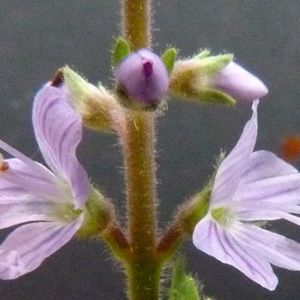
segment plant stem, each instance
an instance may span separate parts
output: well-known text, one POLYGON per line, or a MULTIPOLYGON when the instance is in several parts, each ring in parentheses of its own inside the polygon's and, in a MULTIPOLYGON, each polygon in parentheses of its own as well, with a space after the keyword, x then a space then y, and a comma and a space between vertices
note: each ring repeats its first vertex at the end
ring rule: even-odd
POLYGON ((127 272, 129 289, 128 294, 130 298, 135 300, 140 299, 158 299, 159 285, 161 265, 155 258, 157 217, 156 208, 156 195, 155 154, 154 145, 155 141, 154 128, 154 118, 151 113, 137 112, 129 111, 127 115, 127 124, 126 133, 123 141, 125 162, 125 169, 127 208, 128 228, 129 240, 132 249, 133 255, 127 263, 127 272))
MULTIPOLYGON (((156 242, 157 213, 156 208, 156 177, 155 154, 155 113, 131 110, 127 110, 126 115, 126 128, 125 132, 121 137, 125 166, 126 198, 127 217, 128 223, 128 233, 132 254, 125 262, 125 268, 127 277, 128 289, 127 294, 130 299, 135 300, 155 300, 159 298, 159 289, 160 277, 162 266, 155 256, 156 242)), ((122 4, 123 28, 123 36, 129 43, 132 50, 150 47, 150 37, 151 27, 150 14, 151 0, 123 0, 122 4)))
POLYGON ((123 36, 127 41, 130 45, 132 50, 134 51, 140 48, 146 48, 151 46, 151 0, 122 0, 122 22, 123 36))

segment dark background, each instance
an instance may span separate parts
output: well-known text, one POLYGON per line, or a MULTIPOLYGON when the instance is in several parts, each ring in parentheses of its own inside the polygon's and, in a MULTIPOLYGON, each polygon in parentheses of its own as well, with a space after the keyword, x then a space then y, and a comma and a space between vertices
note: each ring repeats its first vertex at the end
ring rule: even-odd
MULTIPOLYGON (((154 3, 155 18, 154 47, 158 53, 169 45, 179 47, 182 58, 191 55, 201 48, 210 47, 214 54, 233 52, 238 62, 259 76, 267 85, 270 91, 259 107, 259 122, 260 126, 257 149, 265 149, 278 153, 278 147, 281 137, 290 133, 300 134, 299 104, 300 26, 300 2, 296 0, 275 0, 271 1, 251 0, 202 1, 198 0, 165 0, 154 3)), ((91 0, 53 1, 39 0, 24 1, 16 0, 3 0, 0 6, 0 138, 36 160, 41 160, 31 127, 31 107, 34 94, 50 78, 57 68, 67 64, 74 68, 94 83, 100 81, 107 86, 111 84, 110 57, 109 49, 112 43, 112 37, 117 37, 119 32, 119 1, 91 0)), ((170 102, 167 114, 159 119, 158 132, 159 193, 162 225, 168 222, 175 207, 201 187, 213 170, 212 165, 221 148, 229 151, 234 146, 251 111, 249 107, 241 106, 231 109, 220 106, 203 105, 175 100, 170 102)), ((103 244, 96 241, 73 241, 49 258, 39 269, 17 280, 0 282, 0 299, 19 300, 34 300, 125 299, 122 275, 119 266, 110 258, 103 244)), ((190 242, 184 245, 189 267, 206 286, 206 292, 220 300, 244 299, 249 300, 263 299, 282 300, 300 299, 300 273, 274 268, 280 282, 276 292, 268 292, 231 267, 222 264, 197 250, 190 242)), ((85 131, 84 142, 80 149, 80 158, 93 180, 120 208, 120 214, 124 205, 120 153, 116 136, 100 135, 85 131)), ((278 225, 280 231, 295 239, 299 239, 300 229, 287 223, 278 225)), ((3 239, 7 231, 3 231, 3 239)))

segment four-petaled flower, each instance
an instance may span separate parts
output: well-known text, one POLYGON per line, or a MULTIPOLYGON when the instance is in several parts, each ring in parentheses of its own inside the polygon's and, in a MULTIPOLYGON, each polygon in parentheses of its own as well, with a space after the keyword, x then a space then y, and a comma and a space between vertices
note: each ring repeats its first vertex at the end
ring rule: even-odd
POLYGON ((242 134, 237 144, 232 151, 224 160, 217 171, 215 179, 208 213, 195 227, 193 235, 193 242, 197 248, 225 263, 233 266, 238 269, 251 279, 267 289, 272 290, 276 288, 278 280, 272 269, 270 264, 291 270, 300 270, 300 244, 281 235, 266 230, 260 227, 258 222, 281 219, 300 225, 300 218, 293 214, 300 214, 300 175, 296 169, 269 152, 265 151, 259 151, 253 152, 257 136, 257 100, 253 104, 253 115, 246 125, 242 134))
POLYGON ((19 152, 0 140, 0 147, 14 157, 4 160, 0 157, 0 229, 16 225, 22 225, 10 233, 0 247, 0 279, 14 279, 37 268, 44 260, 68 242, 80 227, 83 221, 82 209, 88 197, 89 191, 89 184, 87 174, 76 158, 76 149, 82 138, 82 128, 81 117, 67 103, 65 91, 61 88, 45 85, 37 95, 34 102, 32 119, 35 135, 41 152, 50 170, 19 152))

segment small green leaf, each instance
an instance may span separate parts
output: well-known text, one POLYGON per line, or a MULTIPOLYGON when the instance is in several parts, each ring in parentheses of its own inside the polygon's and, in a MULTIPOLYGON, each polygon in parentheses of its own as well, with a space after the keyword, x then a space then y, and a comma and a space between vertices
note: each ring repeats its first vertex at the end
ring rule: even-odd
POLYGON ((116 40, 112 50, 112 62, 114 66, 117 66, 123 58, 129 54, 130 54, 130 47, 126 40, 125 40, 121 38, 116 39, 116 40))
POLYGON ((186 274, 185 269, 185 264, 182 258, 177 258, 174 263, 172 276, 171 279, 171 284, 168 297, 167 300, 201 300, 198 293, 198 288, 194 278, 189 274, 186 274))
POLYGON ((163 54, 162 54, 161 58, 167 69, 168 73, 169 74, 170 74, 174 66, 174 64, 176 56, 176 49, 174 48, 167 48, 163 54))

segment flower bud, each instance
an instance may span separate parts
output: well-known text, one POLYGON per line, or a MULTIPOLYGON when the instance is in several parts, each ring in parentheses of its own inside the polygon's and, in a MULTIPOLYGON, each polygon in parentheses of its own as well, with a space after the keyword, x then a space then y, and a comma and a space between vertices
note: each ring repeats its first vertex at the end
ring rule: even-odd
POLYGON ((214 74, 212 78, 211 85, 213 88, 231 96, 233 98, 238 102, 251 102, 264 96, 268 93, 268 90, 262 81, 239 65, 231 61, 227 66, 220 71, 214 74))
POLYGON ((120 108, 121 108, 117 100, 112 93, 100 84, 98 87, 91 84, 67 66, 66 66, 60 70, 50 85, 58 87, 63 90, 69 103, 82 117, 83 124, 89 128, 106 132, 113 130, 120 130, 123 126, 123 115, 120 108))
POLYGON ((232 61, 233 56, 229 54, 214 56, 210 56, 209 51, 205 50, 199 54, 190 59, 176 61, 170 79, 169 89, 172 93, 189 99, 193 99, 208 102, 212 102, 230 104, 237 102, 251 102, 266 95, 268 91, 264 83, 255 76, 237 64, 232 61))
POLYGON ((134 100, 139 104, 150 106, 157 105, 167 91, 169 82, 167 69, 161 59, 155 54, 149 50, 145 49, 140 50, 130 54, 123 59, 118 66, 115 73, 118 85, 124 94, 126 96, 134 100))

